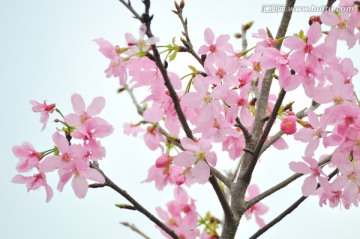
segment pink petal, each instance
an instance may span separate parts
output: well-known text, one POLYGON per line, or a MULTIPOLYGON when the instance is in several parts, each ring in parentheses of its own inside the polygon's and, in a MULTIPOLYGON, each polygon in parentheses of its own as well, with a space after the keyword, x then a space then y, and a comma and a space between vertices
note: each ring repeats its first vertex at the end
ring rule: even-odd
POLYGON ((210 45, 214 43, 214 39, 215 37, 213 32, 210 28, 206 28, 204 34, 204 39, 206 43, 210 45))
POLYGON ((96 170, 92 168, 89 168, 84 175, 86 178, 99 183, 105 183, 105 179, 101 173, 96 170))
POLYGON ((317 184, 316 177, 310 176, 305 179, 302 188, 302 192, 304 196, 309 196, 314 193, 315 189, 316 191, 317 184))
POLYGON ((194 153, 186 151, 180 153, 176 156, 174 158, 174 164, 179 165, 177 166, 190 167, 196 162, 197 157, 194 153))
POLYGON ((305 174, 311 173, 312 171, 308 165, 303 162, 290 162, 289 165, 290 169, 295 172, 305 174))
POLYGON ((314 22, 310 27, 307 33, 308 41, 307 39, 307 44, 313 45, 314 44, 321 38, 322 34, 321 27, 319 23, 318 22, 314 22))
POLYGON ((42 160, 40 164, 39 165, 39 171, 45 173, 53 171, 58 168, 61 164, 62 159, 58 156, 49 156, 42 160))
POLYGON ((87 114, 90 116, 94 116, 100 114, 103 109, 105 106, 105 101, 104 97, 97 97, 93 99, 91 103, 87 108, 87 114))
POLYGON ((54 142, 58 148, 60 152, 60 153, 64 153, 67 152, 67 151, 69 147, 69 141, 57 131, 53 134, 52 138, 54 142))
POLYGON ((200 160, 194 167, 192 170, 192 174, 196 179, 199 183, 203 184, 207 182, 210 176, 210 170, 209 166, 204 162, 206 161, 200 160))
POLYGON ((144 112, 143 114, 144 118, 144 120, 151 122, 155 122, 153 123, 160 121, 163 117, 165 113, 163 108, 162 108, 161 104, 154 102, 151 107, 147 108, 144 112))
POLYGON ((321 22, 326 25, 329 26, 334 26, 338 24, 339 23, 339 19, 334 12, 330 11, 325 11, 321 14, 320 19, 321 17, 321 22))
POLYGON ((292 50, 297 50, 295 51, 302 50, 303 50, 306 44, 305 43, 303 40, 296 36, 291 36, 287 38, 284 41, 283 45, 288 48, 292 50))
POLYGON ((85 103, 82 97, 81 96, 81 95, 75 93, 75 94, 72 95, 71 99, 74 112, 79 115, 83 114, 85 110, 85 103))
POLYGON ((79 198, 83 198, 85 197, 88 190, 88 184, 85 178, 78 176, 74 176, 72 182, 72 187, 74 191, 76 196, 79 198))

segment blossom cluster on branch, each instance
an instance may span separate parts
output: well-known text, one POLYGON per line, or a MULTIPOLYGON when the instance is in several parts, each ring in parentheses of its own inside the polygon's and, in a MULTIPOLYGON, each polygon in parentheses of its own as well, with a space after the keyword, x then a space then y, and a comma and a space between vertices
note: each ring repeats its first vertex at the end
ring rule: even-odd
MULTIPOLYGON (((184 186, 211 182, 222 204, 227 221, 235 222, 235 212, 226 212, 230 206, 226 200, 224 190, 218 184, 230 190, 245 178, 251 178, 252 169, 263 152, 272 145, 279 150, 290 148, 283 135, 293 135, 294 139, 307 144, 302 161, 288 163, 291 170, 305 176, 302 191, 303 196, 318 195, 321 206, 328 203, 331 208, 342 204, 346 209, 359 204, 360 196, 360 109, 353 82, 353 78, 357 72, 351 59, 337 56, 337 43, 344 40, 349 49, 360 43, 360 12, 358 3, 351 1, 340 1, 341 6, 353 6, 353 12, 326 12, 311 18, 309 28, 292 35, 275 38, 268 29, 259 29, 253 36, 257 43, 254 47, 237 51, 229 42, 230 35, 216 36, 210 28, 204 30, 204 44, 195 52, 187 32, 187 20, 182 17, 185 2, 175 3, 176 12, 183 24, 185 30, 181 39, 184 46, 177 45, 174 40, 170 44, 163 46, 156 45, 160 40, 151 34, 151 18, 148 14, 151 1, 145 1, 145 13, 141 16, 134 11, 131 4, 122 1, 141 22, 138 39, 130 33, 125 34, 126 46, 115 45, 102 38, 95 40, 101 53, 111 62, 105 72, 107 77, 118 77, 121 90, 129 92, 142 118, 141 122, 124 124, 124 133, 131 135, 143 134, 146 146, 151 150, 159 151, 160 155, 149 170, 145 182, 154 182, 157 189, 161 190, 166 186, 173 184, 175 199, 166 205, 167 209, 157 208, 159 219, 180 238, 218 238, 218 223, 210 216, 200 219, 196 211, 195 200, 188 195, 184 186), (218 158, 214 145, 220 145, 232 161, 241 159, 238 170, 234 172, 233 177, 226 177, 216 169, 218 158), (175 63, 177 54, 190 53, 199 62, 199 67, 189 66, 188 74, 182 76, 167 70, 167 66, 175 63), (313 107, 297 114, 293 112, 292 106, 303 102, 284 102, 285 93, 301 88, 313 103, 313 107), (145 88, 148 93, 140 103, 136 101, 133 91, 138 88, 145 88), (338 169, 338 174, 332 179, 324 168, 327 164, 338 169), (265 84, 271 85, 273 77, 279 86, 266 90, 265 84), (320 157, 316 156, 319 148, 326 149, 327 154, 320 157), (246 156, 256 162, 246 161, 246 156), (203 232, 199 230, 198 225, 203 226, 203 232)), ((16 183, 26 183, 29 190, 45 186, 48 202, 52 196, 52 190, 46 181, 46 173, 57 170, 60 178, 57 188, 61 191, 66 183, 72 178, 72 187, 79 198, 85 197, 89 179, 106 186, 105 174, 91 164, 105 157, 105 149, 98 139, 110 135, 114 129, 109 123, 98 116, 105 104, 104 97, 96 97, 86 109, 82 96, 75 94, 71 98, 74 112, 56 121, 64 126, 53 134, 54 148, 46 151, 38 152, 27 142, 13 148, 14 153, 20 160, 16 169, 22 173, 35 169, 39 171, 33 176, 16 175, 12 181, 16 183), (75 145, 71 139, 76 139, 81 142, 75 145)), ((246 186, 248 195, 238 199, 245 205, 240 215, 248 219, 253 215, 261 228, 267 225, 261 217, 269 209, 260 201, 268 195, 262 194, 255 184, 250 184, 249 179, 246 186)), ((44 130, 50 113, 59 112, 55 105, 31 101, 34 112, 40 112, 44 130)), ((161 227, 164 237, 177 238, 161 227)), ((247 32, 251 25, 242 28, 247 32)), ((280 185, 270 193, 280 190, 280 185)))

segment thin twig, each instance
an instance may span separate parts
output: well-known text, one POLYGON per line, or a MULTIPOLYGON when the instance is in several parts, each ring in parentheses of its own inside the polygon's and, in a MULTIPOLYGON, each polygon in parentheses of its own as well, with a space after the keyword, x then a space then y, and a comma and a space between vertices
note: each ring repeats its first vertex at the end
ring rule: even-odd
POLYGON ((178 7, 175 13, 179 18, 182 24, 183 28, 184 29, 183 34, 186 39, 186 42, 183 41, 184 45, 189 53, 203 66, 204 64, 204 62, 194 50, 193 47, 189 34, 188 29, 188 24, 187 19, 188 18, 184 19, 183 14, 183 8, 179 7, 178 7))
POLYGON ((133 90, 127 85, 125 85, 124 88, 124 90, 128 92, 137 110, 138 114, 142 116, 144 111, 145 111, 144 107, 141 106, 138 102, 136 98, 133 93, 133 90))
POLYGON ((137 227, 132 224, 131 224, 127 222, 121 222, 119 223, 126 227, 128 227, 135 232, 141 236, 146 239, 150 239, 150 237, 149 237, 138 229, 137 227))
MULTIPOLYGON (((283 212, 270 222, 266 225, 260 229, 248 239, 253 239, 257 238, 264 233, 269 229, 279 222, 293 211, 304 201, 309 197, 306 196, 302 196, 283 212)), ((329 173, 329 180, 337 174, 338 170, 339 169, 335 169, 330 175, 329 173)), ((320 186, 318 183, 317 188, 321 187, 320 186)))
POLYGON ((247 129, 241 122, 239 118, 237 116, 236 121, 237 124, 235 126, 240 128, 244 136, 246 142, 249 142, 247 141, 251 140, 251 135, 249 131, 247 129))
POLYGON ((158 226, 170 236, 175 239, 181 239, 175 233, 174 231, 169 228, 164 224, 156 217, 148 211, 139 203, 131 196, 124 190, 122 189, 117 185, 109 178, 105 174, 99 167, 99 166, 97 162, 92 162, 91 167, 95 169, 102 174, 105 179, 105 185, 111 188, 115 191, 117 192, 130 202, 136 209, 136 210, 140 212, 153 222, 158 226))
POLYGON ((128 4, 130 3, 125 1, 125 0, 119 0, 119 2, 121 2, 129 11, 130 9, 130 11, 134 16, 134 18, 141 20, 141 17, 135 10, 131 5, 132 4, 128 4))

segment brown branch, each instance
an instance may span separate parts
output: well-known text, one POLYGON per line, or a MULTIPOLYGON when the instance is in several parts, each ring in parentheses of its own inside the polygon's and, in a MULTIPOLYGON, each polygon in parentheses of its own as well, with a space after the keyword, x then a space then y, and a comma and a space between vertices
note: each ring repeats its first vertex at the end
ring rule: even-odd
MULTIPOLYGON (((266 225, 260 229, 248 239, 253 239, 257 238, 267 231, 269 229, 279 222, 293 211, 304 201, 309 197, 306 196, 302 196, 283 212, 266 225)), ((333 177, 338 173, 338 169, 336 169, 330 174, 329 175, 329 180, 333 177)), ((317 188, 321 187, 320 186, 318 183, 317 188)))
POLYGON ((233 220, 233 214, 231 211, 231 209, 227 201, 224 193, 221 189, 219 185, 215 176, 211 175, 209 179, 209 181, 213 187, 216 194, 220 202, 222 208, 224 212, 225 218, 229 218, 229 219, 233 220))
POLYGON ((247 129, 241 122, 239 118, 237 116, 236 121, 237 124, 235 126, 240 128, 243 133, 244 137, 246 142, 249 142, 251 139, 251 135, 249 131, 247 129))
POLYGON ((282 88, 280 92, 272 112, 265 128, 260 138, 254 151, 253 158, 253 159, 247 171, 245 171, 245 175, 247 172, 251 173, 257 162, 257 160, 260 155, 261 150, 274 123, 276 119, 279 110, 286 93, 282 88))
MULTIPOLYGON (((236 221, 225 221, 221 236, 222 239, 230 239, 234 238, 239 224, 240 219, 245 212, 246 204, 244 200, 247 188, 251 180, 252 174, 257 162, 258 156, 262 147, 259 143, 260 136, 265 122, 263 120, 265 116, 267 108, 271 85, 272 85, 272 74, 274 69, 267 71, 263 80, 260 94, 256 106, 257 106, 254 124, 251 134, 253 138, 251 141, 246 144, 246 148, 257 151, 253 154, 245 152, 242 158, 243 160, 236 184, 232 187, 231 194, 231 208, 235 215, 236 221)), ((290 10, 295 4, 295 0, 287 0, 286 3, 285 8, 276 37, 278 39, 284 37, 286 33, 292 14, 290 10)), ((286 96, 283 92, 279 97, 278 102, 282 102, 282 95, 286 96)), ((281 48, 281 42, 276 46, 277 50, 281 48)))
POLYGON ((332 6, 336 1, 337 0, 327 0, 327 5, 326 3, 327 9, 329 9, 330 10, 332 6))
POLYGON ((111 179, 106 176, 104 172, 100 169, 98 164, 97 162, 93 162, 90 166, 95 169, 102 174, 105 179, 105 185, 113 189, 113 190, 117 192, 130 202, 136 209, 138 211, 144 215, 158 226, 170 236, 175 239, 181 239, 175 233, 174 231, 169 228, 164 224, 156 217, 148 211, 138 202, 124 190, 114 183, 111 179))
POLYGON ((150 237, 149 237, 141 231, 134 225, 127 222, 121 222, 119 223, 126 227, 128 227, 135 232, 141 236, 146 239, 150 239, 150 237))
POLYGON ((232 181, 231 181, 224 175, 216 169, 210 165, 209 165, 212 175, 213 175, 220 180, 223 184, 229 188, 231 188, 232 184, 232 181))

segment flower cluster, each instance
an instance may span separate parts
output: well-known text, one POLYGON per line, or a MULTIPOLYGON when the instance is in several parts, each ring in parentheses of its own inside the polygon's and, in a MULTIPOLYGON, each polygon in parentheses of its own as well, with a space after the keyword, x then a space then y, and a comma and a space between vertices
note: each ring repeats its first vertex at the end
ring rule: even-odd
MULTIPOLYGON (((53 195, 53 190, 48 184, 46 178, 46 174, 56 170, 60 178, 57 187, 58 190, 62 191, 67 182, 71 180, 71 184, 77 198, 84 198, 88 189, 88 179, 100 183, 105 183, 104 178, 97 170, 90 167, 90 162, 100 160, 105 157, 106 150, 101 144, 99 139, 110 135, 114 128, 105 120, 97 116, 103 109, 105 105, 105 99, 102 97, 95 98, 87 108, 83 99, 79 94, 74 94, 71 99, 74 112, 65 116, 64 121, 56 120, 64 125, 64 128, 55 132, 52 137, 54 144, 54 148, 40 152, 36 151, 30 143, 25 142, 21 145, 13 147, 13 154, 20 159, 16 168, 20 173, 38 171, 32 176, 24 176, 20 174, 16 175, 11 181, 15 183, 25 183, 27 186, 27 190, 35 190, 42 186, 45 188, 47 195, 46 201, 49 202, 53 195), (81 140, 77 145, 70 141, 73 138, 81 140)), ((41 112, 41 121, 45 127, 49 115, 55 108, 55 104, 50 105, 40 104, 35 101, 30 101, 34 105, 33 112, 41 112)))
MULTIPOLYGON (((319 16, 313 17, 307 30, 281 39, 274 39, 268 30, 260 29, 253 37, 257 39, 257 44, 247 52, 235 51, 229 41, 230 35, 216 36, 209 27, 204 32, 204 44, 198 49, 200 68, 190 66, 190 73, 181 78, 176 72, 159 68, 151 52, 159 40, 155 37, 145 38, 147 30, 143 23, 140 27, 138 40, 130 32, 125 35, 127 45, 123 47, 115 46, 102 38, 95 40, 101 53, 111 61, 105 72, 107 77, 117 77, 123 90, 132 91, 139 88, 146 89, 148 93, 137 107, 144 119, 134 124, 125 124, 124 133, 133 135, 142 134, 146 145, 151 151, 159 150, 161 154, 149 170, 146 182, 154 182, 157 189, 161 190, 168 184, 175 186, 175 200, 167 203, 167 211, 157 208, 160 219, 181 238, 196 238, 200 236, 194 200, 190 199, 182 185, 203 184, 207 182, 218 160, 218 155, 211 149, 219 145, 234 161, 246 153, 252 153, 247 147, 259 108, 264 106, 257 103, 264 82, 270 81, 269 76, 274 77, 283 91, 303 90, 307 97, 322 108, 304 111, 309 122, 302 120, 293 112, 292 105, 298 103, 291 101, 274 112, 275 104, 283 101, 272 94, 265 97, 268 101, 265 107, 264 127, 270 124, 270 117, 279 125, 275 132, 271 130, 266 142, 280 150, 289 148, 282 134, 291 135, 297 140, 307 144, 302 162, 290 162, 290 170, 306 175, 302 188, 303 196, 320 195, 320 205, 328 203, 332 207, 342 204, 348 209, 351 205, 357 206, 360 199, 360 107, 354 91, 353 77, 357 74, 351 59, 338 57, 336 47, 339 41, 345 41, 350 49, 360 42, 360 10, 354 7, 352 12, 334 12, 326 11, 319 16), (332 149, 328 153, 331 163, 340 173, 333 179, 329 178, 315 154, 321 146, 332 149), (189 126, 191 133, 186 132, 189 126), (181 130, 185 129, 186 137, 181 130), (284 47, 280 49, 281 42, 284 47)), ((97 96, 87 108, 80 94, 73 94, 72 99, 74 113, 64 116, 64 135, 57 131, 53 136, 55 147, 49 151, 38 152, 27 142, 13 148, 14 153, 20 160, 16 169, 22 173, 35 169, 39 171, 33 176, 15 175, 13 182, 27 184, 28 191, 44 186, 47 193, 47 202, 52 198, 52 190, 46 180, 46 173, 57 170, 60 178, 57 188, 61 191, 66 183, 72 178, 72 186, 77 197, 82 198, 86 195, 89 179, 103 184, 104 177, 90 166, 92 161, 101 160, 105 155, 105 150, 98 139, 109 135, 114 130, 110 124, 98 116, 105 104, 104 98, 97 96), (80 141, 79 145, 70 142, 71 137, 80 141)), ((254 213, 256 222, 262 227, 266 224, 260 216, 268 211, 268 207, 260 202, 247 209, 244 215, 248 220, 254 213)), ((40 112, 44 130, 49 116, 55 109, 55 105, 31 101, 34 112, 40 112)), ((175 40, 162 51, 167 52, 165 68, 173 61, 181 48, 175 44, 175 40)), ((260 193, 256 185, 249 185, 246 200, 250 200, 260 193)), ((339 1, 343 6, 354 5, 354 1, 339 1)), ((203 238, 212 238, 213 232, 204 232, 203 238)))
MULTIPOLYGON (((355 96, 352 78, 357 73, 350 58, 339 58, 336 54, 336 45, 338 41, 346 41, 349 48, 354 47, 356 42, 360 40, 360 13, 356 7, 353 12, 342 13, 326 11, 319 16, 311 18, 309 30, 281 39, 274 39, 268 30, 260 29, 254 36, 258 41, 251 55, 244 57, 248 52, 237 52, 229 42, 230 35, 215 36, 211 29, 207 28, 204 33, 205 44, 200 47, 198 52, 204 60, 202 70, 191 66, 191 72, 182 78, 174 72, 167 71, 167 75, 179 99, 172 97, 164 83, 164 77, 151 56, 151 46, 159 39, 151 38, 144 41, 144 25, 140 27, 140 40, 126 35, 128 46, 123 48, 116 47, 102 39, 96 40, 100 47, 100 51, 113 62, 121 60, 121 64, 115 65, 121 72, 120 85, 129 84, 131 89, 145 87, 149 93, 141 103, 148 103, 143 113, 144 121, 126 125, 125 132, 137 134, 144 132, 144 141, 151 150, 161 150, 162 154, 150 169, 146 182, 154 181, 157 188, 162 189, 166 184, 180 185, 207 182, 210 175, 210 169, 216 165, 217 156, 211 149, 213 144, 221 144, 223 151, 228 152, 230 158, 235 160, 244 153, 245 143, 244 131, 251 132, 256 114, 256 101, 267 71, 272 71, 281 88, 288 92, 302 88, 306 96, 315 102, 324 106, 323 114, 310 110, 306 112, 310 122, 298 119, 291 109, 282 106, 277 115, 281 131, 288 135, 293 135, 295 139, 308 144, 303 158, 305 162, 291 162, 290 167, 293 171, 310 175, 305 180, 302 190, 304 195, 320 194, 322 204, 331 198, 335 186, 337 195, 344 195, 341 199, 346 206, 357 205, 359 194, 355 189, 358 184, 357 164, 359 160, 359 124, 360 110, 355 96), (322 141, 324 147, 337 147, 332 153, 332 164, 339 169, 341 175, 331 183, 313 156, 322 141), (182 137, 180 130, 182 126, 176 113, 174 99, 180 106, 195 138, 182 137), (172 148, 178 148, 184 152, 172 154, 172 148), (282 41, 284 48, 279 50, 275 47, 282 41), (143 124, 151 124, 144 129, 143 124), (327 34, 322 33, 330 27, 327 34), (190 78, 184 85, 186 77, 190 78), (174 144, 174 138, 179 144, 174 144), (318 182, 321 187, 318 191, 318 182)), ((278 149, 288 149, 286 141, 280 137, 272 144, 278 149)), ((267 108, 267 117, 271 115, 276 97, 270 96, 267 108)), ((177 48, 169 44, 169 51, 177 48)))

